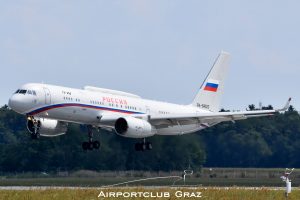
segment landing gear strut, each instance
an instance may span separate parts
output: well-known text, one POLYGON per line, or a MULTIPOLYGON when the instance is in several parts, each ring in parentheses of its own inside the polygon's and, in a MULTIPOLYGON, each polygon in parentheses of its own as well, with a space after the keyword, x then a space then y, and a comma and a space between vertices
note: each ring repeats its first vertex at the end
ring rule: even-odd
POLYGON ((93 127, 90 125, 87 126, 88 130, 88 135, 89 141, 87 142, 83 142, 82 145, 83 150, 88 150, 99 149, 100 147, 100 142, 96 140, 94 142, 93 139, 93 129, 92 131, 93 127))
POLYGON ((137 151, 141 151, 152 150, 152 143, 150 142, 146 142, 145 139, 145 137, 141 143, 136 143, 135 146, 135 150, 137 151))
POLYGON ((38 139, 40 137, 40 133, 39 132, 41 124, 39 120, 37 120, 32 117, 28 117, 27 126, 28 129, 31 134, 31 138, 34 139, 38 139))

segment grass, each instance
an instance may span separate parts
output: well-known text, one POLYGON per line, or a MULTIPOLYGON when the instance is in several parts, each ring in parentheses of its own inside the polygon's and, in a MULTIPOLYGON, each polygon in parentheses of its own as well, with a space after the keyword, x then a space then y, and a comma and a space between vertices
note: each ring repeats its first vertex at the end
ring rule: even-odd
MULTIPOLYGON (((96 187, 118 183, 137 179, 155 177, 159 176, 162 177, 178 175, 182 175, 182 171, 161 172, 163 171, 156 172, 152 171, 101 171, 80 170, 72 172, 66 172, 62 174, 53 172, 37 173, 29 173, 31 172, 10 174, 4 173, 0 173, 0 186, 84 186, 82 187, 91 186, 96 187)), ((266 186, 283 186, 284 184, 279 177, 282 176, 285 169, 269 168, 209 168, 204 168, 199 171, 195 171, 193 175, 187 177, 187 185, 208 186, 253 186, 257 187, 266 186)), ((169 186, 173 184, 174 179, 159 179, 161 180, 142 181, 144 182, 131 183, 130 186, 150 185, 165 186, 169 186)), ((294 186, 299 187, 300 185, 300 169, 295 169, 291 177, 294 186)), ((183 181, 178 181, 175 185, 183 185, 183 181)))
MULTIPOLYGON (((54 177, 50 178, 6 178, 0 180, 0 186, 70 186, 93 187, 98 187, 137 179, 141 179, 140 178, 110 177, 99 177, 95 178, 87 177, 54 177)), ((186 180, 186 185, 207 186, 240 186, 263 187, 273 187, 275 186, 280 187, 284 186, 284 184, 279 177, 273 178, 235 178, 189 178, 189 176, 186 180)), ((133 186, 149 186, 153 185, 160 186, 171 186, 176 179, 165 179, 145 181, 128 184, 126 185, 133 186)), ((299 187, 300 185, 299 179, 292 179, 293 187, 299 187)), ((176 181, 176 185, 182 185, 185 183, 181 180, 177 182, 176 181)))
MULTIPOLYGON (((67 177, 61 177, 48 175, 46 176, 38 174, 21 174, 0 177, 0 186, 51 186, 44 188, 20 190, 16 188, 10 190, 0 188, 0 200, 4 199, 37 200, 43 199, 48 200, 64 199, 78 200, 76 199, 84 200, 103 199, 107 200, 112 199, 182 199, 175 195, 176 191, 180 191, 192 193, 193 192, 201 192, 201 198, 185 198, 188 199, 206 199, 210 200, 214 199, 229 200, 234 199, 234 200, 279 199, 285 199, 284 193, 284 189, 277 190, 267 187, 284 187, 285 183, 281 181, 280 177, 285 169, 237 169, 215 168, 211 171, 210 169, 203 169, 201 176, 195 174, 191 177, 187 177, 186 181, 186 185, 195 186, 194 188, 190 187, 178 188, 170 187, 176 179, 167 179, 153 180, 133 183, 121 186, 128 186, 130 187, 106 188, 100 188, 100 187, 137 179, 160 176, 180 175, 181 172, 160 174, 152 174, 137 172, 132 174, 122 173, 104 173, 78 172, 67 177), (170 198, 98 198, 100 191, 109 192, 150 192, 155 193, 166 192, 170 193, 170 198), (77 186, 84 187, 79 189, 69 188, 56 188, 52 186, 77 186), (242 187, 259 187, 252 189, 242 187), (156 185, 156 188, 146 186, 156 185)), ((293 190, 288 199, 300 199, 300 171, 295 170, 291 178, 292 180, 293 190)), ((184 184, 182 180, 175 183, 179 186, 184 184)))
MULTIPOLYGON (((216 199, 229 200, 237 200, 241 199, 246 200, 280 200, 285 199, 284 194, 284 190, 277 190, 265 188, 256 189, 236 188, 215 188, 211 187, 207 188, 202 187, 192 188, 173 188, 165 187, 157 188, 129 187, 131 188, 126 188, 88 189, 62 189, 28 190, 0 190, 0 200, 7 200, 11 199, 18 200, 41 200, 39 199, 48 200, 76 200, 78 199, 83 200, 104 199, 108 200, 113 199, 125 199, 122 197, 118 198, 110 197, 112 198, 107 197, 103 198, 98 196, 101 191, 106 192, 145 192, 151 193, 155 196, 159 196, 163 193, 169 193, 171 197, 163 198, 146 198, 140 197, 134 198, 124 198, 127 199, 182 199, 182 194, 187 191, 190 196, 194 194, 197 195, 197 192, 201 192, 201 197, 196 197, 184 198, 187 199, 201 199, 212 200, 216 199)), ((288 199, 293 200, 300 200, 300 190, 295 190, 290 194, 288 199)))

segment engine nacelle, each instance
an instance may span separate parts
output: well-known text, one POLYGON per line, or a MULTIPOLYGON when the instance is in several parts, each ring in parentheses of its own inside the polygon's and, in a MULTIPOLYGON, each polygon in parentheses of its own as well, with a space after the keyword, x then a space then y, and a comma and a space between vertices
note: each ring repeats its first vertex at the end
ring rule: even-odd
MULTIPOLYGON (((36 120, 37 120, 38 131, 41 136, 49 137, 53 137, 62 135, 66 133, 68 124, 66 122, 62 122, 57 120, 47 119, 42 118, 40 119, 33 119, 36 120)), ((34 124, 33 120, 29 120, 27 122, 27 128, 32 134, 34 131, 34 124)))
POLYGON ((137 138, 143 138, 152 136, 155 134, 155 130, 151 125, 150 123, 144 120, 135 118, 133 117, 122 117, 118 119, 117 119, 115 123, 115 129, 117 134, 124 137, 137 138))

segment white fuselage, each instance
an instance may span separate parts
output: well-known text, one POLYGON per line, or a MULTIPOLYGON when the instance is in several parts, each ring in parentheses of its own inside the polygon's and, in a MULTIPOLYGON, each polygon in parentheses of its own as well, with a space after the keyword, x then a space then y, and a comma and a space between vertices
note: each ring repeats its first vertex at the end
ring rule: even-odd
MULTIPOLYGON (((17 112, 26 115, 41 118, 53 119, 61 121, 68 122, 91 125, 99 127, 113 127, 113 124, 111 124, 106 119, 117 118, 121 116, 132 116, 147 120, 147 117, 151 116, 168 115, 186 113, 194 114, 202 112, 205 113, 210 112, 193 106, 187 105, 180 105, 162 102, 143 99, 135 95, 127 93, 99 88, 88 87, 84 89, 79 89, 43 84, 32 83, 23 85, 19 90, 26 90, 27 92, 13 94, 9 101, 9 106, 17 112), (29 95, 27 91, 31 91, 29 95), (31 93, 34 91, 35 95, 31 93)), ((156 134, 167 135, 173 135, 189 133, 197 131, 207 127, 199 123, 187 123, 186 125, 182 124, 166 126, 161 126, 157 125, 156 134)))

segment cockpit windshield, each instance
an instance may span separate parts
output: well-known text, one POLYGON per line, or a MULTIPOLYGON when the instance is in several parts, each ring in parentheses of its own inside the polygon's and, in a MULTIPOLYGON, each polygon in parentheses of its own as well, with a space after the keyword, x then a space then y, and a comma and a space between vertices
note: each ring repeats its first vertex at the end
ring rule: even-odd
POLYGON ((34 90, 30 90, 18 89, 15 93, 15 94, 19 93, 20 94, 25 94, 23 95, 27 94, 36 96, 36 91, 34 90))
POLYGON ((22 94, 26 94, 27 90, 20 90, 19 93, 22 94))

